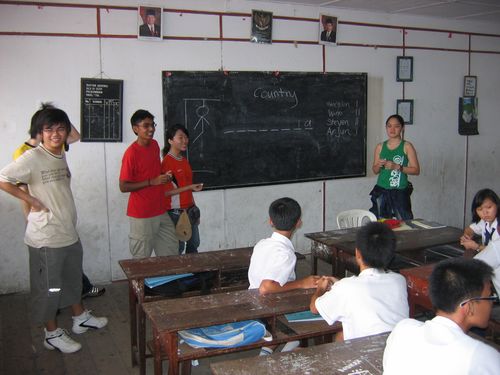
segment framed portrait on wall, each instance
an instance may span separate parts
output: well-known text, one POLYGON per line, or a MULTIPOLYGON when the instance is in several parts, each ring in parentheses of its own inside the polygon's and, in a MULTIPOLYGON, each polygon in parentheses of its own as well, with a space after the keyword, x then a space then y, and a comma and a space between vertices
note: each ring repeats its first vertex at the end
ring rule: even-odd
POLYGON ((466 97, 474 97, 476 96, 477 88, 477 76, 464 76, 464 89, 463 96, 466 97))
POLYGON ((272 12, 268 12, 259 10, 252 10, 252 19, 251 36, 250 41, 256 43, 263 43, 272 44, 272 20, 273 16, 272 12))
POLYGON ((399 82, 409 82, 413 81, 413 57, 403 56, 397 56, 397 75, 396 80, 399 82))
POLYGON ((336 16, 331 15, 321 14, 319 22, 319 43, 327 45, 336 45, 337 41, 337 28, 338 20, 336 16))
POLYGON ((138 9, 138 38, 146 40, 162 40, 162 8, 158 7, 140 6, 138 9))
POLYGON ((413 123, 414 101, 413 99, 399 99, 401 100, 397 100, 397 114, 400 115, 403 119, 405 123, 405 125, 412 125, 413 123))

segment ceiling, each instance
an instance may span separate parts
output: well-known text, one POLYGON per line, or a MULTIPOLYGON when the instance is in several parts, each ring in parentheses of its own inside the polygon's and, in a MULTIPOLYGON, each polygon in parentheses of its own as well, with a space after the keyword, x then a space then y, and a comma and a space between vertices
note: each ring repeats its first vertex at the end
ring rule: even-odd
POLYGON ((467 20, 485 22, 500 24, 500 0, 444 0, 440 1, 436 0, 333 0, 329 1, 323 0, 275 0, 273 1, 264 1, 291 4, 297 4, 321 7, 325 9, 331 7, 384 13, 438 17, 453 20, 467 20))

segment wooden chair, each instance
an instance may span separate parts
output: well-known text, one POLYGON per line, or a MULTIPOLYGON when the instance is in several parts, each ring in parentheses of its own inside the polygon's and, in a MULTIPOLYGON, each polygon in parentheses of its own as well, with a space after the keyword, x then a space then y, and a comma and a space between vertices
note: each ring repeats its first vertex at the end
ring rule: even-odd
POLYGON ((376 216, 371 212, 366 210, 358 209, 353 209, 351 210, 343 211, 337 215, 337 224, 339 229, 349 228, 362 226, 363 224, 377 220, 376 216))

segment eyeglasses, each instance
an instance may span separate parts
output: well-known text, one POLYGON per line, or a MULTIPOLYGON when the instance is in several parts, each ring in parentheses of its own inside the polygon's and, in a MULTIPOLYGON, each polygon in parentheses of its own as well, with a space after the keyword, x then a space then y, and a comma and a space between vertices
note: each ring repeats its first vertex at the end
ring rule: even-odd
POLYGON ((56 128, 52 127, 50 128, 45 128, 44 127, 43 132, 48 134, 52 134, 56 132, 60 134, 67 132, 67 131, 66 127, 58 127, 56 128))
POLYGON ((488 301, 499 302, 500 301, 498 296, 496 295, 491 295, 493 296, 485 297, 473 297, 462 302, 461 302, 459 306, 462 307, 467 303, 473 301, 477 301, 484 300, 488 301))
POLYGON ((144 129, 152 129, 150 128, 154 129, 158 126, 157 125, 154 121, 153 123, 149 124, 135 125, 144 129))

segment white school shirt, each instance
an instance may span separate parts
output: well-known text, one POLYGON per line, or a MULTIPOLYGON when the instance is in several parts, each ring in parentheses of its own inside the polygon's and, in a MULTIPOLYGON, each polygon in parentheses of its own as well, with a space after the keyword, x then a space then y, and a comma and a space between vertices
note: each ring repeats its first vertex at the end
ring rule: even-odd
POLYGON ((373 268, 363 270, 359 275, 342 279, 335 283, 330 290, 316 300, 315 305, 319 313, 330 325, 337 321, 342 322, 344 338, 346 340, 390 331, 401 320, 409 317, 406 280, 402 275, 373 268))
POLYGON ((475 234, 480 235, 482 239, 482 243, 484 244, 485 240, 485 230, 488 230, 491 234, 491 232, 494 228, 494 232, 491 238, 491 242, 492 241, 500 239, 500 236, 497 229, 498 224, 497 219, 494 220, 491 225, 487 222, 481 219, 478 223, 471 223, 469 227, 475 234))
POLYGON ((487 246, 474 257, 476 259, 482 260, 493 268, 494 272, 492 282, 497 292, 500 293, 500 240, 491 240, 487 246))
POLYGON ((496 375, 500 374, 500 353, 490 346, 467 335, 463 331, 453 320, 437 315, 435 318, 424 323, 413 319, 405 319, 396 326, 388 338, 383 358, 384 375, 434 375, 496 375))
POLYGON ((271 280, 277 282, 282 286, 288 282, 296 280, 295 271, 296 257, 293 245, 288 238, 278 233, 274 232, 270 238, 263 239, 256 244, 253 250, 248 271, 248 277, 250 285, 248 289, 254 289, 259 288, 262 280, 271 280))
POLYGON ((75 205, 70 185, 71 179, 71 174, 66 161, 65 154, 57 155, 51 153, 42 144, 37 147, 24 153, 15 161, 3 168, 0 172, 0 181, 9 182, 13 184, 20 182, 28 185, 30 194, 37 198, 50 212, 30 212, 27 218, 27 224, 24 241, 29 246, 36 248, 46 247, 57 248, 68 246, 78 241, 78 234, 76 230, 77 217, 75 205))

